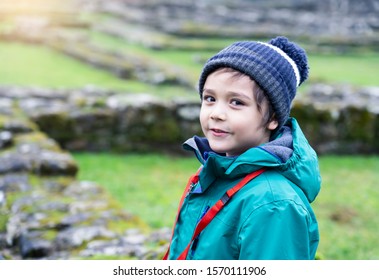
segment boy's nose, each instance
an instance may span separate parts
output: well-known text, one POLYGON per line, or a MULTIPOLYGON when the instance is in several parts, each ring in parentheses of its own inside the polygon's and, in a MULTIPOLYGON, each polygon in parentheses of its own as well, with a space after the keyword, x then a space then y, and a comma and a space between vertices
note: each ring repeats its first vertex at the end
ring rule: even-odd
POLYGON ((217 105, 216 107, 215 105, 210 115, 210 118, 213 120, 220 120, 222 121, 226 119, 226 113, 225 108, 221 105, 217 105))

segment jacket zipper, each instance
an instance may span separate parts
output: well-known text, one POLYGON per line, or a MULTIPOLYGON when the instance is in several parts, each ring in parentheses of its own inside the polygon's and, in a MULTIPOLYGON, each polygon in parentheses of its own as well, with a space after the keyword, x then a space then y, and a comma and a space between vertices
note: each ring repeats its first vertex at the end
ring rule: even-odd
MULTIPOLYGON (((190 254, 190 259, 192 259, 194 255, 194 253, 197 247, 199 238, 200 237, 200 233, 193 241, 191 247, 190 252, 189 256, 190 254)), ((206 206, 197 222, 198 224, 200 221, 204 216, 210 208, 210 206, 206 206)))

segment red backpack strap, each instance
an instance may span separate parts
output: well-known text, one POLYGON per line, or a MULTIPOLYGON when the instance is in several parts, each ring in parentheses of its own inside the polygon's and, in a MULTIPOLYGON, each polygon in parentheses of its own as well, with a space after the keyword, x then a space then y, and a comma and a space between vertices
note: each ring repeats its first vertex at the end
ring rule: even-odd
MULTIPOLYGON (((179 215, 181 208, 185 198, 188 194, 190 191, 191 187, 199 181, 199 175, 202 169, 203 168, 199 168, 197 172, 189 178, 189 179, 183 193, 179 204, 177 213, 174 225, 172 229, 172 232, 170 242, 169 244, 171 244, 172 239, 174 231, 179 215)), ((169 246, 163 258, 163 260, 167 260, 168 258, 170 247, 171 246, 169 246)))
MULTIPOLYGON (((183 252, 179 255, 178 260, 186 260, 187 256, 192 243, 200 234, 204 229, 213 219, 217 214, 226 204, 233 196, 235 194, 242 188, 250 181, 264 172, 266 169, 262 168, 245 176, 242 180, 233 187, 227 191, 221 198, 221 199, 217 201, 201 219, 198 223, 196 227, 192 237, 190 241, 183 252)), ((169 249, 166 254, 164 259, 167 259, 169 249)), ((178 219, 179 211, 177 217, 178 219)))

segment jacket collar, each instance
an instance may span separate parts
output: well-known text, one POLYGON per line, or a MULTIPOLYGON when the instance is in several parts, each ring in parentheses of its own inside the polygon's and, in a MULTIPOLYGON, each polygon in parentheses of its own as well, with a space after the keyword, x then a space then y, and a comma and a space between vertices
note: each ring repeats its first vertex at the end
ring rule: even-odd
MULTIPOLYGON (((235 179, 240 178, 265 166, 275 166, 282 161, 276 156, 264 150, 261 146, 252 148, 237 157, 228 157, 224 154, 219 154, 213 151, 212 151, 206 138, 195 136, 189 139, 183 144, 183 148, 190 151, 193 151, 200 162, 203 166, 203 170, 199 173, 199 180, 201 192, 205 191, 216 179, 235 179)), ((196 189, 199 190, 199 185, 196 189)))

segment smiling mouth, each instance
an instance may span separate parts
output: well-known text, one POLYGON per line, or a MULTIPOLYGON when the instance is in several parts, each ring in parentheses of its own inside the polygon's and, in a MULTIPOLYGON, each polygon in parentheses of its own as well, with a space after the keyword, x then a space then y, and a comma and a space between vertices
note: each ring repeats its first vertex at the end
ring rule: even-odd
POLYGON ((228 133, 229 135, 229 132, 218 129, 210 129, 210 130, 214 136, 218 136, 218 137, 227 135, 228 133))

